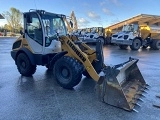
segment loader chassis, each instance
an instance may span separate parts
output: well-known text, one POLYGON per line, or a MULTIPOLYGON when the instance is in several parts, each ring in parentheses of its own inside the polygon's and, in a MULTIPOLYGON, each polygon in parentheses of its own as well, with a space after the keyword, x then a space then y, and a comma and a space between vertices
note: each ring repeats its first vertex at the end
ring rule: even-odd
POLYGON ((104 64, 103 49, 103 42, 101 39, 97 39, 96 44, 96 49, 94 50, 84 43, 75 39, 75 37, 67 35, 66 31, 66 27, 63 18, 66 16, 59 14, 55 14, 46 12, 42 10, 36 10, 24 13, 24 32, 13 44, 11 55, 14 60, 18 70, 22 76, 31 76, 35 73, 37 65, 45 66, 52 71, 58 84, 62 87, 67 89, 71 89, 75 86, 81 81, 82 75, 89 77, 96 81, 96 90, 101 101, 117 107, 122 108, 129 111, 133 110, 140 96, 145 89, 147 85, 140 72, 137 65, 138 59, 129 58, 129 60, 125 62, 111 67, 104 64), (52 26, 55 21, 55 27, 52 26), (36 29, 34 25, 38 25, 36 29), (37 29, 38 26, 41 29, 37 29), (51 31, 55 33, 53 35, 51 31), (29 31, 28 25, 30 29, 29 31))

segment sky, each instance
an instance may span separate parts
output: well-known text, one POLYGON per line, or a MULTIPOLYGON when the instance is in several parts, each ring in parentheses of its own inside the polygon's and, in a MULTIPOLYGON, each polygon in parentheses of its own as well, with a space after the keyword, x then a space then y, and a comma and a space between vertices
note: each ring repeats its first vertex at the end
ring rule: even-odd
MULTIPOLYGON (((160 0, 0 0, 0 14, 4 13, 5 11, 9 11, 10 8, 13 7, 20 10, 22 12, 26 12, 30 10, 28 9, 41 9, 46 11, 55 13, 64 14, 70 17, 71 11, 74 11, 77 20, 78 26, 79 28, 96 27, 106 27, 116 23, 140 14, 160 15, 160 9, 159 4, 160 6, 160 0)), ((6 20, 4 20, 0 19, 0 26, 2 26, 7 23, 6 20)))

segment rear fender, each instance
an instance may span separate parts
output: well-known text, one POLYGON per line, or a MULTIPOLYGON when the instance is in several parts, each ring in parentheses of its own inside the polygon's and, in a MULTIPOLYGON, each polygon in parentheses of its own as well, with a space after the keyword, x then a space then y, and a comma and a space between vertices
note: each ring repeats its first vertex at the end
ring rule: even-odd
POLYGON ((26 54, 26 55, 29 59, 32 65, 36 65, 36 64, 33 53, 26 48, 22 48, 17 52, 16 57, 16 59, 14 60, 16 60, 19 54, 22 53, 26 54))

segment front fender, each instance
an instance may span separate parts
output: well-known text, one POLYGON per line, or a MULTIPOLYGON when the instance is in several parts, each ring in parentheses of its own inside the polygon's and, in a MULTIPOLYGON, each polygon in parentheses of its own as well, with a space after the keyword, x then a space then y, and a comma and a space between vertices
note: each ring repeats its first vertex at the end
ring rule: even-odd
POLYGON ((68 53, 67 51, 63 51, 61 52, 56 54, 52 59, 49 66, 49 69, 52 69, 54 66, 55 62, 63 56, 68 53))

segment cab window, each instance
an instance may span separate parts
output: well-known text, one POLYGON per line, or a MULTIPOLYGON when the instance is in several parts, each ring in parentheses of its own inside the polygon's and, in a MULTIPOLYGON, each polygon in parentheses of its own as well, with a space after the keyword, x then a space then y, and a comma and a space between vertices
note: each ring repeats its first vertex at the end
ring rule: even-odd
POLYGON ((43 33, 40 21, 39 20, 38 15, 35 13, 29 13, 27 16, 27 24, 26 25, 28 36, 37 42, 42 45, 43 43, 43 33))

